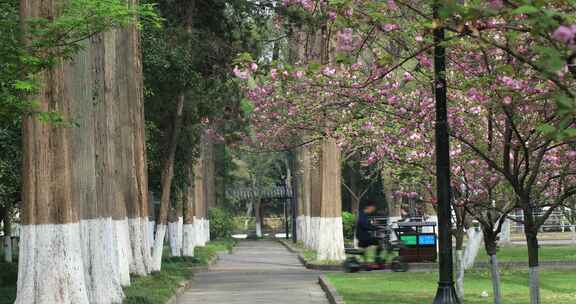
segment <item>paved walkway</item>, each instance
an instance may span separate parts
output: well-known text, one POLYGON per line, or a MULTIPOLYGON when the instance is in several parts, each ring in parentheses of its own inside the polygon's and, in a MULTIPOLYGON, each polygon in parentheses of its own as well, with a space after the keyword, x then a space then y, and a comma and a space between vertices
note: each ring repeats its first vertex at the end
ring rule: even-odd
POLYGON ((324 294, 317 282, 319 273, 307 270, 300 264, 296 256, 288 251, 279 243, 272 241, 241 241, 232 254, 227 254, 220 256, 220 260, 209 272, 199 273, 195 275, 191 288, 178 299, 177 304, 198 304, 202 303, 219 304, 261 303, 274 304, 305 304, 328 303, 324 294))

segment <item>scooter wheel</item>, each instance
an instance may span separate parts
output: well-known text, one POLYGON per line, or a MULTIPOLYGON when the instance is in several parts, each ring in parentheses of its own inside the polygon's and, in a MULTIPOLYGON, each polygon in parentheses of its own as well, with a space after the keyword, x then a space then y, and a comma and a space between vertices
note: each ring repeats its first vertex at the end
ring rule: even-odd
POLYGON ((403 261, 400 257, 395 257, 391 262, 391 263, 390 267, 393 272, 407 272, 409 267, 407 263, 403 261))
POLYGON ((358 259, 353 258, 349 258, 345 260, 343 264, 344 271, 348 273, 355 273, 359 271, 361 267, 361 266, 357 260, 358 259))

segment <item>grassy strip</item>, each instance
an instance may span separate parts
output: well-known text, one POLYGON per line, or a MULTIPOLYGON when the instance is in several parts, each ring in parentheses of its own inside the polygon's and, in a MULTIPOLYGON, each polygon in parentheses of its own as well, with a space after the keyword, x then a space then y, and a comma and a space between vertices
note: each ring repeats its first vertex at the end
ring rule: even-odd
MULTIPOLYGON (((542 245, 539 254, 540 261, 572 261, 576 262, 576 246, 546 245, 542 245)), ((528 261, 528 254, 526 245, 515 245, 498 248, 497 256, 500 262, 521 261, 528 261)), ((488 257, 482 247, 475 261, 488 261, 488 257)))
MULTIPOLYGON (((336 273, 325 274, 336 288, 347 304, 415 304, 430 303, 435 295, 438 277, 436 273, 396 273, 375 272, 371 273, 358 273, 354 274, 336 273)), ((576 303, 576 277, 571 270, 561 271, 542 270, 541 278, 542 303, 567 304, 576 303)), ((526 270, 506 270, 502 273, 503 295, 504 303, 511 304, 529 304, 528 276, 526 270)), ((465 274, 465 304, 477 304, 492 303, 490 275, 488 271, 472 271, 465 274), (489 292, 489 297, 481 297, 483 291, 489 292)))
POLYGON ((314 250, 307 247, 300 240, 296 243, 288 242, 286 240, 285 244, 292 247, 292 248, 297 250, 308 264, 315 265, 341 265, 343 261, 320 260, 317 259, 317 252, 314 250))

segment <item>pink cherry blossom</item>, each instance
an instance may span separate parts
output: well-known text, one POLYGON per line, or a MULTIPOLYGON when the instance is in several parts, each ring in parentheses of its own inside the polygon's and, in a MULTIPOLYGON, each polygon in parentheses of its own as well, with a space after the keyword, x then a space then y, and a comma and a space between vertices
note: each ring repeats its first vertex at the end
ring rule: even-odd
POLYGON ((249 76, 249 72, 246 70, 242 70, 235 66, 233 70, 234 75, 239 78, 244 80, 248 79, 249 76))

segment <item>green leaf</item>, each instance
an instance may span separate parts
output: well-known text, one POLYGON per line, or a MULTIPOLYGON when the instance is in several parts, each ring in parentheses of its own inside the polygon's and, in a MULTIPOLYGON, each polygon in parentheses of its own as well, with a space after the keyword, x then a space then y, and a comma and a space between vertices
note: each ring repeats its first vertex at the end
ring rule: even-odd
POLYGON ((243 98, 240 103, 240 106, 245 115, 249 115, 253 112, 254 108, 254 104, 250 101, 247 99, 243 98))
POLYGON ((549 124, 543 124, 539 126, 538 125, 537 130, 546 135, 548 135, 552 134, 556 132, 556 128, 553 126, 549 124))
POLYGON ((32 81, 20 80, 16 80, 15 84, 14 85, 15 89, 27 92, 30 92, 34 90, 36 86, 35 85, 32 81))
POLYGON ((536 50, 540 53, 541 57, 538 63, 549 72, 554 73, 564 68, 565 64, 565 61, 563 57, 556 49, 548 47, 536 47, 536 50))
POLYGON ((524 5, 517 8, 512 11, 512 14, 516 15, 523 14, 530 14, 534 13, 539 12, 539 9, 533 6, 529 5, 524 5))
POLYGON ((565 95, 559 95, 555 97, 556 105, 557 105, 558 113, 561 115, 565 115, 570 113, 576 109, 575 105, 574 100, 569 97, 565 95))

